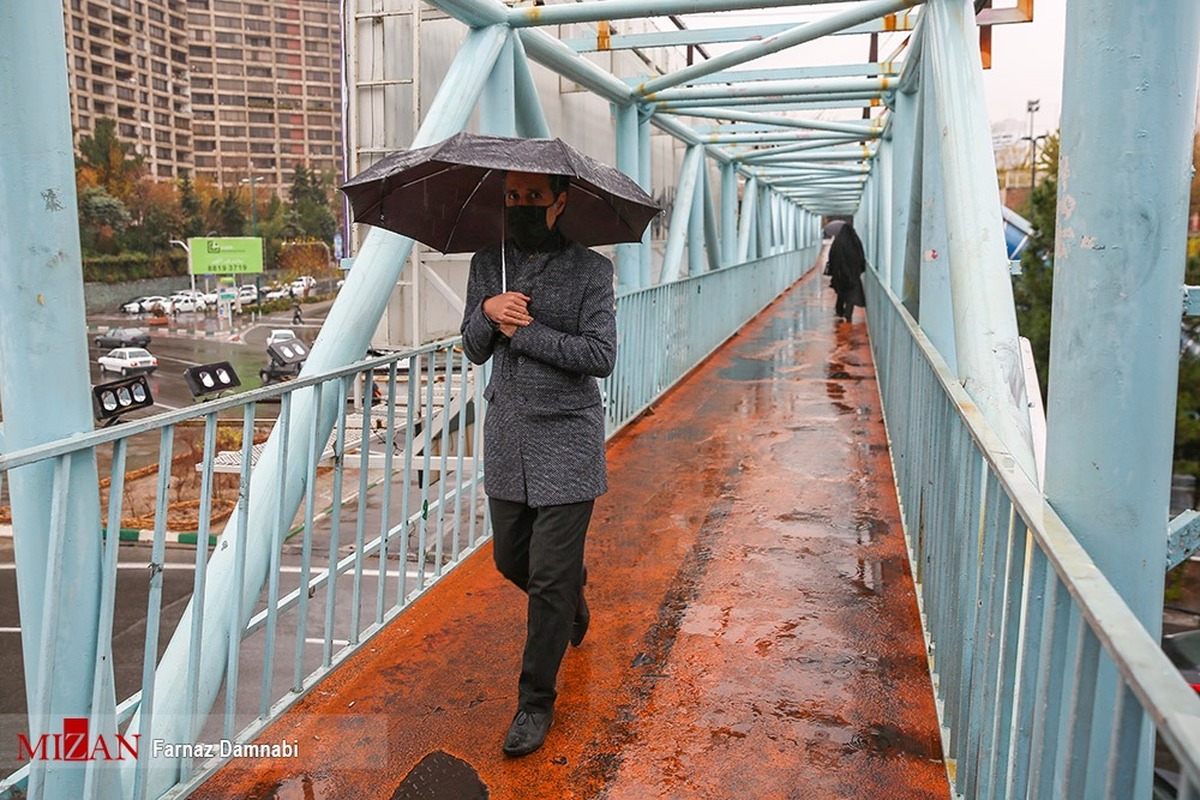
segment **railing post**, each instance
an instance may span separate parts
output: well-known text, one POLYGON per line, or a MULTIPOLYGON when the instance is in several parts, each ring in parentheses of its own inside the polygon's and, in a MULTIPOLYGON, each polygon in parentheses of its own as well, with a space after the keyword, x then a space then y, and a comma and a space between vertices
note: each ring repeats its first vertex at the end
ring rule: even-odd
MULTIPOLYGON (((652 178, 650 112, 643 106, 639 106, 639 122, 638 126, 639 146, 639 184, 648 194, 653 195, 652 178)), ((639 267, 639 286, 644 287, 651 285, 652 263, 653 249, 651 243, 651 225, 648 225, 643 233, 639 267)))
MULTIPOLYGON (((0 210, 0 362, 5 452, 11 452, 93 430, 73 152, 62 8, 33 0, 17 0, 0 6, 0 210), (54 364, 53 379, 47 377, 46 364, 54 364)), ((101 528, 96 463, 91 453, 65 460, 56 481, 55 459, 20 468, 10 473, 15 558, 30 742, 42 734, 60 735, 64 717, 114 718, 111 665, 97 670, 109 689, 96 700, 103 707, 92 709, 101 597, 101 528)), ((84 797, 85 762, 33 761, 29 796, 55 799, 84 797)), ((116 777, 112 770, 98 770, 98 778, 105 782, 116 777)))
MULTIPOLYGON (((1166 525, 1172 463, 1185 240, 1200 41, 1200 4, 1153 0, 1134 4, 1115 0, 1072 0, 1068 2, 1050 366, 1045 490, 1048 500, 1154 638, 1160 632, 1167 544, 1166 525)), ((1140 791, 1149 795, 1151 740, 1144 735, 1138 769, 1140 791)), ((1111 718, 1099 712, 1094 734, 1112 730, 1111 718)))
POLYGON ((750 259, 752 242, 754 234, 753 226, 757 199, 757 178, 751 177, 743 187, 738 222, 737 245, 736 261, 740 263, 750 259))

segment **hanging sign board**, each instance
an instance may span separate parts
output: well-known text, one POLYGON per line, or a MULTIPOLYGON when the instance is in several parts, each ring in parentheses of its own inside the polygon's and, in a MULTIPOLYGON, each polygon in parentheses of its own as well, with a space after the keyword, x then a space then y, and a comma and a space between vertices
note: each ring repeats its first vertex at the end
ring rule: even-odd
POLYGON ((190 251, 190 266, 192 274, 221 275, 263 272, 263 254, 262 239, 258 237, 232 237, 210 238, 197 237, 189 239, 190 251))

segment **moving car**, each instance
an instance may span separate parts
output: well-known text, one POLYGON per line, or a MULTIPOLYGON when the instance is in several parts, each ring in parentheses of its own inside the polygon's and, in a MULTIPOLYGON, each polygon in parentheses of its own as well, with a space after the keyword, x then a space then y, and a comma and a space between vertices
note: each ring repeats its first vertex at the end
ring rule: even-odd
POLYGON ((265 299, 268 301, 276 300, 290 297, 292 295, 292 291, 288 285, 284 285, 273 288, 266 292, 265 299))
POLYGON ((115 372, 123 376, 131 373, 144 372, 148 374, 152 373, 157 369, 158 361, 150 352, 142 348, 135 347, 116 348, 97 359, 101 372, 115 372))
POLYGON ((149 345, 151 339, 150 335, 140 328, 110 328, 107 332, 97 335, 94 340, 97 347, 106 348, 138 347, 143 348, 149 345))

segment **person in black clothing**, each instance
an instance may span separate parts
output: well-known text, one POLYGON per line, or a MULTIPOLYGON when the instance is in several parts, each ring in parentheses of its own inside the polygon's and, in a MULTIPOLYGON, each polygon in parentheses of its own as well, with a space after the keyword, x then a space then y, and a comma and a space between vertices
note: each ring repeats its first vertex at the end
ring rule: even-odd
POLYGON ((852 220, 847 220, 837 233, 831 245, 828 260, 828 273, 831 277, 831 285, 837 295, 835 310, 837 315, 851 322, 855 305, 865 307, 865 297, 861 276, 865 270, 866 262, 863 245, 854 228, 852 220))

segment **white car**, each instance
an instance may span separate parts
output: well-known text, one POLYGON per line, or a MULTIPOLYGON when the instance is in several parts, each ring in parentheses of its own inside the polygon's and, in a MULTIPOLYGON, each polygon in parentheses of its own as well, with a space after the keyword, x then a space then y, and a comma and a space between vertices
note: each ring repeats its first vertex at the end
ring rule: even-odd
POLYGON ((202 294, 198 297, 180 293, 172 296, 169 300, 173 305, 173 309, 179 312, 186 313, 201 311, 205 310, 205 303, 202 294))
POLYGON ((97 359, 101 373, 108 372, 114 372, 123 376, 132 373, 143 372, 149 374, 155 371, 158 365, 157 358, 141 347, 115 348, 97 359))
POLYGON ((149 313, 157 306, 162 308, 163 313, 168 314, 172 313, 173 307, 171 299, 164 296, 148 296, 140 299, 140 311, 130 313, 149 313))
POLYGON ((316 282, 313 277, 305 275, 299 277, 292 281, 291 288, 295 295, 301 297, 307 296, 308 292, 315 287, 316 282))
POLYGON ((252 284, 246 284, 239 287, 238 294, 238 298, 242 304, 256 302, 258 298, 258 289, 252 284))
POLYGON ((215 306, 218 304, 220 297, 219 289, 214 289, 211 291, 200 294, 207 306, 215 306))
POLYGON ((270 290, 265 294, 265 299, 268 301, 276 300, 290 297, 292 293, 289 286, 285 286, 277 287, 270 290))
POLYGON ((142 296, 123 305, 122 312, 130 314, 138 314, 147 313, 156 305, 161 305, 165 313, 171 313, 171 300, 163 296, 142 296))
POLYGON ((269 334, 265 345, 269 347, 279 342, 287 341, 297 339, 296 335, 293 331, 285 329, 272 329, 269 334))

